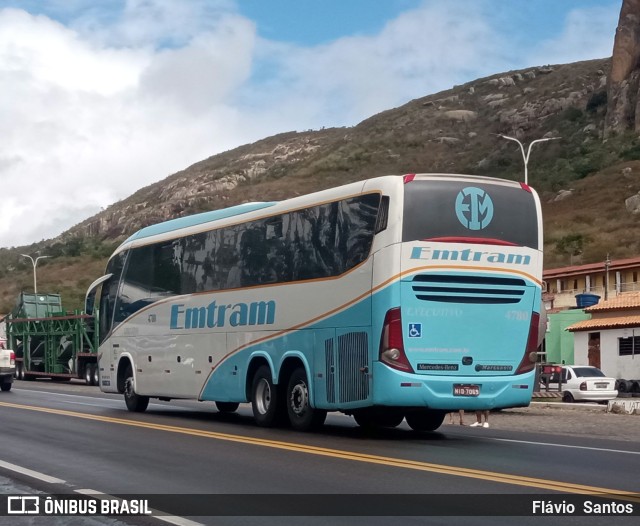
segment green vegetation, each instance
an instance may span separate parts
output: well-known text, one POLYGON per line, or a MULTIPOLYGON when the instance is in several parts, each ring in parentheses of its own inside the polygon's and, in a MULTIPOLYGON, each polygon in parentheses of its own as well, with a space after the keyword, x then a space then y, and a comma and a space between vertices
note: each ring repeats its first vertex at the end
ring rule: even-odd
POLYGON ((85 291, 93 281, 104 273, 106 262, 117 244, 111 241, 102 241, 95 239, 72 238, 64 242, 57 242, 48 246, 42 243, 18 249, 0 249, 0 314, 6 314, 11 310, 20 291, 33 292, 33 265, 27 258, 21 257, 20 253, 47 255, 52 257, 39 260, 36 268, 37 288, 40 293, 61 293, 64 308, 68 311, 83 309, 85 291))
POLYGON ((603 72, 609 70, 609 59, 556 66, 542 73, 535 68, 495 75, 412 101, 369 118, 354 127, 283 133, 209 158, 138 191, 56 239, 18 248, 0 249, 0 311, 8 312, 20 290, 33 290, 32 266, 20 253, 50 255, 38 265, 38 290, 61 293, 67 310, 81 308, 86 287, 103 272, 107 259, 119 241, 143 226, 171 218, 229 206, 249 201, 275 201, 380 175, 412 173, 468 173, 522 181, 524 160, 516 143, 502 139, 499 134, 517 137, 526 145, 537 138, 557 137, 561 139, 534 145, 528 166, 529 182, 541 196, 544 216, 546 268, 603 261, 608 253, 612 259, 640 256, 639 217, 627 211, 624 200, 640 192, 640 139, 632 132, 603 137, 608 92, 602 88, 603 72), (516 85, 500 84, 502 77, 511 77, 516 85))

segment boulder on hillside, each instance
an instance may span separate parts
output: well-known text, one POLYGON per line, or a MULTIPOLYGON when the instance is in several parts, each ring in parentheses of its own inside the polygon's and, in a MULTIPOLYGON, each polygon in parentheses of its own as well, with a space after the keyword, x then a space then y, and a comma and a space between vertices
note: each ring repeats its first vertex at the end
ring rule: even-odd
POLYGON ((640 132, 640 99, 639 95, 640 75, 640 0, 623 0, 619 21, 615 36, 610 76, 608 76, 607 97, 607 110, 604 133, 606 138, 609 134, 632 130, 640 132))

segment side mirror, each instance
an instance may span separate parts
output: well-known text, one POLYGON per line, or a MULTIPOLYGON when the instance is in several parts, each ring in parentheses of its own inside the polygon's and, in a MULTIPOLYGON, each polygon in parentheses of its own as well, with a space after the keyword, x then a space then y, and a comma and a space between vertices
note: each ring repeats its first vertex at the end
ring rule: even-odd
POLYGON ((113 274, 108 274, 101 277, 94 281, 89 287, 85 296, 85 305, 84 312, 89 315, 91 315, 94 313, 96 293, 99 285, 103 284, 106 281, 111 278, 113 274))
POLYGON ((88 315, 92 315, 94 310, 96 293, 97 291, 97 287, 92 290, 88 292, 85 298, 85 305, 84 312, 88 315))

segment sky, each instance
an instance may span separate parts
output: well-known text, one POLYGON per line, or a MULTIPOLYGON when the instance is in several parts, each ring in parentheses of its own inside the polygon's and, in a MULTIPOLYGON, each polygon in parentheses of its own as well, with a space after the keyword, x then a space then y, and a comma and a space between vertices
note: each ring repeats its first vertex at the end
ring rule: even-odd
POLYGON ((610 56, 622 0, 0 0, 0 247, 22 246, 54 237, 136 191, 215 154, 282 132, 354 125, 372 115, 483 76, 540 65, 566 63, 610 56))

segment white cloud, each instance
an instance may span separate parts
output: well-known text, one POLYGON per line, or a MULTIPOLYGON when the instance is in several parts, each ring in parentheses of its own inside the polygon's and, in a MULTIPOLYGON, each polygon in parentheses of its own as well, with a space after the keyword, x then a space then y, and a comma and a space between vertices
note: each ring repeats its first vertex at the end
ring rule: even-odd
POLYGON ((224 20, 215 33, 210 33, 193 38, 187 46, 180 48, 163 49, 155 55, 152 62, 142 73, 140 80, 140 93, 148 95, 171 106, 183 107, 195 114, 208 111, 212 104, 225 99, 250 76, 254 41, 253 37, 254 26, 240 19, 232 18, 224 20))
MULTIPOLYGON (((428 2, 389 21, 377 35, 346 37, 321 46, 303 47, 257 38, 255 23, 237 14, 233 0, 127 0, 120 11, 108 10, 115 2, 90 0, 54 1, 48 15, 35 16, 18 9, 0 9, 0 181, 4 195, 0 211, 0 246, 18 245, 53 237, 121 198, 213 154, 282 131, 354 124, 377 112, 478 77, 522 66, 522 50, 513 49, 490 15, 495 3, 475 1, 428 2)), ((576 60, 571 54, 580 52, 595 59, 607 38, 613 41, 606 21, 599 27, 594 19, 605 15, 577 10, 570 16, 564 33, 529 55, 541 63, 576 60), (583 34, 596 38, 597 46, 584 44, 583 34)))
POLYGON ((3 190, 3 205, 0 212, 0 246, 24 244, 56 235, 117 200, 217 151, 228 149, 243 141, 243 136, 237 133, 236 112, 224 100, 249 75, 255 28, 248 20, 227 14, 218 17, 209 32, 196 33, 180 48, 156 47, 147 44, 137 47, 107 46, 44 16, 33 16, 19 10, 1 10, 0 15, 0 77, 3 89, 0 101, 0 180, 3 190))
POLYGON ((561 64, 593 59, 608 57, 612 55, 614 37, 620 12, 613 9, 601 7, 592 7, 581 9, 574 9, 568 13, 563 31, 560 35, 540 43, 536 50, 530 55, 528 62, 533 65, 548 64, 561 64))
POLYGON ((329 44, 311 48, 305 48, 262 41, 256 60, 263 61, 274 70, 270 76, 258 79, 257 85, 249 86, 247 98, 261 108, 277 106, 281 112, 307 116, 310 128, 325 125, 351 125, 373 114, 403 103, 411 99, 451 87, 455 84, 499 71, 504 62, 500 36, 496 34, 476 4, 472 2, 427 4, 418 9, 406 12, 388 23, 380 33, 372 36, 345 37, 329 44))

